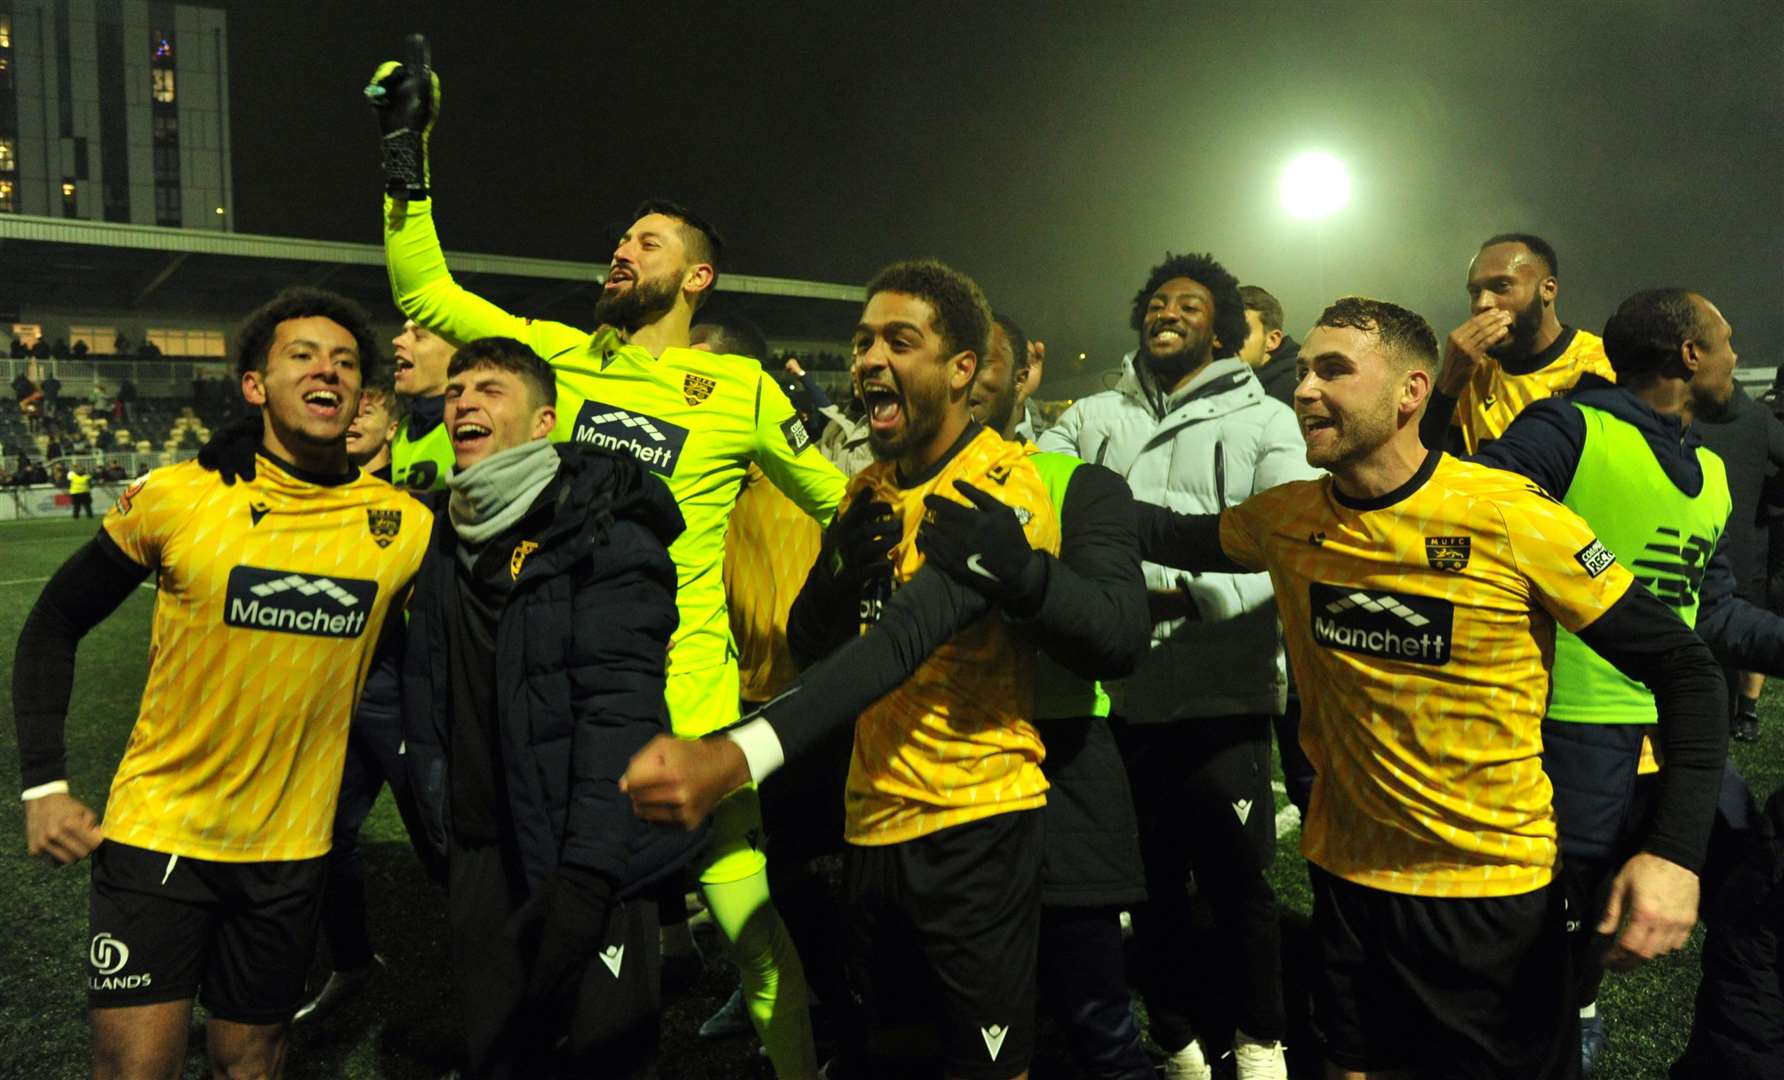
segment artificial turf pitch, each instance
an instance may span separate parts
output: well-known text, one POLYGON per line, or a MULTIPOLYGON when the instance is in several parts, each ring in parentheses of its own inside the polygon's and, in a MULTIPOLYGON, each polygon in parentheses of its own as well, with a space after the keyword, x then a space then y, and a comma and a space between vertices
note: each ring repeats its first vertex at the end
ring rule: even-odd
MULTIPOLYGON (((450 1067, 456 1029, 450 1012, 441 920, 442 898, 421 872, 388 796, 381 799, 362 835, 374 942, 391 965, 353 1005, 319 1031, 295 1034, 287 1074, 294 1078, 432 1078, 450 1067)), ((0 1078, 55 1080, 88 1076, 83 980, 87 916, 87 872, 84 866, 55 869, 25 858, 20 803, 0 798, 0 1078)), ((73 790, 99 812, 135 714, 146 670, 153 591, 145 586, 82 643, 66 735, 73 790)), ((1596 1077, 1611 1080, 1661 1077, 1686 1040, 1697 982, 1700 933, 1690 949, 1607 981, 1600 1003, 1612 1040, 1596 1077)), ((8 722, 0 727, 0 776, 17 783, 17 746, 10 717, 12 680, 32 675, 13 671, 12 644, 45 579, 95 530, 90 523, 57 522, 0 524, 0 673, 8 722)), ((699 1041, 693 1032, 735 985, 724 964, 714 959, 695 992, 670 1004, 665 1016, 660 1071, 665 1080, 773 1076, 749 1037, 699 1041)), ((1731 755, 1761 800, 1784 782, 1784 705, 1772 684, 1761 701, 1762 738, 1755 744, 1734 744, 1731 755)), ((1305 870, 1292 831, 1284 830, 1273 875, 1290 933, 1310 907, 1305 870)), ((1043 1037, 1035 1077, 1071 1075, 1055 1040, 1043 1037)), ((207 1077, 202 1038, 195 1029, 186 1075, 207 1077)), ((709 957, 718 953, 709 932, 702 942, 709 957)), ((314 974, 318 986, 326 968, 319 959, 314 974)))

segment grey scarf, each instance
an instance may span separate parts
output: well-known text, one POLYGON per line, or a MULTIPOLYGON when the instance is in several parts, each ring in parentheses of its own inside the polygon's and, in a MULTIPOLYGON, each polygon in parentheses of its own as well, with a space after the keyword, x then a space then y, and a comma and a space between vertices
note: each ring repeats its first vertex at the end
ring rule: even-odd
POLYGON ((466 469, 454 473, 446 483, 451 492, 448 507, 449 515, 461 544, 478 546, 499 535, 520 520, 540 493, 559 471, 560 459, 553 445, 547 440, 539 439, 501 451, 466 469))

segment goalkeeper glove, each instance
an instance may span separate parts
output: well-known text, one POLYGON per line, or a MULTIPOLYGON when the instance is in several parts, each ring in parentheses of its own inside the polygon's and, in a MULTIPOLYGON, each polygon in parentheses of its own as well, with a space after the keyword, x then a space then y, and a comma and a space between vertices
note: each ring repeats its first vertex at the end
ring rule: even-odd
POLYGON ((407 62, 387 61, 379 65, 364 92, 376 113, 382 134, 382 163, 387 193, 399 199, 410 200, 428 198, 430 178, 427 144, 438 113, 441 93, 439 78, 428 64, 426 39, 418 34, 409 36, 407 62))
POLYGON ((926 515, 917 537, 917 545, 927 561, 957 581, 1021 615, 1030 615, 1046 585, 1046 561, 1031 547, 1017 512, 991 495, 960 479, 954 485, 973 505, 969 507, 934 493, 925 498, 926 515))

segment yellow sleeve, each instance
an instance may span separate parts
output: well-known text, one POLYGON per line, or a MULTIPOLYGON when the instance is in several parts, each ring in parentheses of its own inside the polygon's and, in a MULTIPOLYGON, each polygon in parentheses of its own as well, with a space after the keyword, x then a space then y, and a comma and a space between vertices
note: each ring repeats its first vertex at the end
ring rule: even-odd
POLYGON ((1598 539, 1588 524, 1570 509, 1536 492, 1527 492, 1510 497, 1500 504, 1499 511, 1518 570, 1531 584, 1532 598, 1554 617, 1557 624, 1574 633, 1590 625, 1621 598, 1635 580, 1632 575, 1598 539))
POLYGON ((1254 519, 1259 513, 1260 496, 1255 496, 1242 503, 1221 512, 1219 523, 1219 541, 1222 551, 1234 561, 1255 570, 1264 569, 1264 553, 1253 532, 1254 519))
POLYGON ((589 334, 566 324, 524 318, 513 314, 458 285, 450 275, 431 214, 431 199, 399 201, 386 195, 384 206, 384 233, 387 267, 394 301, 405 316, 459 346, 482 337, 499 336, 520 340, 546 359, 587 342, 589 334))
POLYGON ((787 396, 772 379, 758 373, 754 460, 775 486, 812 518, 827 526, 841 501, 849 480, 818 451, 787 396))
POLYGON ((190 500, 178 498, 178 484, 170 483, 165 469, 157 469, 133 482, 119 497, 102 522, 102 529, 126 556, 152 571, 159 567, 162 549, 178 520, 190 510, 190 500))

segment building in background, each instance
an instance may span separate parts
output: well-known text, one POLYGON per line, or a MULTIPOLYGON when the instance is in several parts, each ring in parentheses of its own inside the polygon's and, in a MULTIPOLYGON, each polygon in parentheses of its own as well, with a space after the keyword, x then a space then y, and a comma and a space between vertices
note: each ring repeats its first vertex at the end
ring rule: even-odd
POLYGON ((226 17, 222 10, 155 0, 0 0, 0 212, 134 224, 228 231, 232 217, 226 17))

